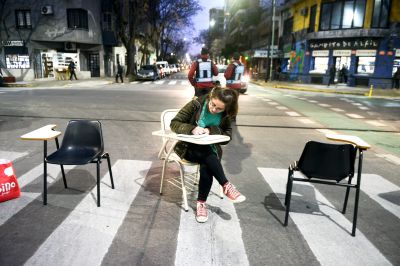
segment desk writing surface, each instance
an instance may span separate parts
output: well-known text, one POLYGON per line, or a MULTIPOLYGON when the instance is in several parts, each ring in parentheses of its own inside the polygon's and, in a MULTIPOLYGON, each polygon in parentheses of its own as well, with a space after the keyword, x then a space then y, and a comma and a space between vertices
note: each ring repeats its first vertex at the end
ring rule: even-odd
POLYGON ((229 141, 231 137, 224 135, 205 135, 207 134, 199 135, 194 135, 178 134, 171 132, 165 132, 161 130, 160 131, 156 131, 152 132, 152 136, 153 135, 159 136, 171 139, 183 141, 187 142, 201 145, 214 144, 229 141))
POLYGON ((47 125, 45 126, 25 134, 20 137, 23 140, 50 140, 55 138, 61 135, 62 133, 59 131, 52 130, 57 126, 53 124, 50 125, 47 125))
POLYGON ((348 135, 330 134, 326 134, 326 137, 329 139, 337 141, 341 141, 350 143, 355 145, 360 148, 364 149, 368 149, 372 147, 366 142, 362 139, 356 136, 348 135))

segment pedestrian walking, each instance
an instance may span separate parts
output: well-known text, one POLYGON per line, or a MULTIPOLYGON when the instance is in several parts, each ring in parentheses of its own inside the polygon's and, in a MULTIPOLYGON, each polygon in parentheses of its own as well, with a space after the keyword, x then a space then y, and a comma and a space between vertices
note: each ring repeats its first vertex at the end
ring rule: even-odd
POLYGON ((400 89, 400 67, 397 67, 397 71, 393 74, 392 83, 392 88, 399 89, 400 89))
POLYGON ((200 58, 194 62, 192 64, 189 71, 188 76, 189 81, 194 88, 195 92, 195 96, 200 96, 208 94, 214 86, 212 79, 212 76, 218 76, 218 69, 216 65, 209 59, 209 53, 207 48, 202 48, 200 58))
POLYGON ((72 80, 73 75, 74 76, 76 81, 77 79, 78 81, 75 71, 76 67, 74 62, 75 61, 71 60, 68 66, 68 69, 70 73, 70 78, 68 79, 72 80))
MULTIPOLYGON (((231 119, 237 114, 238 106, 238 93, 232 89, 216 87, 207 95, 196 97, 182 108, 171 122, 171 128, 174 133, 199 135, 206 134, 222 134, 231 137, 232 132, 231 119)), ((175 151, 180 157, 192 162, 200 163, 200 176, 198 194, 196 208, 196 218, 197 222, 202 223, 207 222, 208 216, 206 201, 210 191, 214 176, 223 189, 223 191, 227 198, 235 203, 243 202, 246 198, 230 183, 225 175, 221 162, 222 151, 220 144, 206 145, 198 145, 185 142, 178 142, 175 147, 175 151)), ((228 142, 222 144, 227 144, 228 142)))
POLYGON ((115 79, 117 84, 118 82, 118 78, 120 78, 122 84, 123 82, 123 68, 120 63, 121 62, 117 62, 117 73, 115 79))
POLYGON ((233 56, 233 62, 229 64, 226 70, 225 71, 224 76, 226 79, 226 87, 231 89, 235 89, 236 90, 241 89, 241 78, 244 74, 245 66, 241 63, 240 58, 240 54, 236 52, 235 52, 233 56))
POLYGON ((348 77, 348 70, 346 65, 342 65, 342 67, 340 71, 341 81, 345 83, 347 83, 348 77))
POLYGON ((336 74, 336 70, 334 65, 331 65, 328 70, 329 79, 327 87, 328 85, 328 87, 332 84, 334 84, 335 74, 336 74))

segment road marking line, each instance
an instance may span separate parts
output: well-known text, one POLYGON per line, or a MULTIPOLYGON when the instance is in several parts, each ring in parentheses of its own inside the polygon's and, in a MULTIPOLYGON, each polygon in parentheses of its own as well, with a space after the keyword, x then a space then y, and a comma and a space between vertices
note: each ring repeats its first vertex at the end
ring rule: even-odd
MULTIPOLYGON (((384 198, 386 195, 389 199, 390 196, 397 197, 396 196, 400 190, 400 187, 399 187, 378 175, 372 174, 362 174, 361 188, 368 196, 374 200, 379 204, 385 209, 393 214, 399 218, 400 218, 400 209, 398 205, 384 198)), ((400 158, 397 158, 398 162, 397 164, 400 165, 400 158)), ((379 155, 376 156, 380 157, 379 155)))
POLYGON ((370 120, 366 121, 366 123, 379 127, 386 127, 387 125, 378 121, 374 120, 370 120))
POLYGON ((338 112, 344 112, 344 110, 339 108, 329 108, 332 110, 338 112))
MULTIPOLYGON (((21 197, 15 200, 7 201, 2 203, 1 208, 0 222, 0 226, 3 224, 14 215, 24 208, 30 203, 38 197, 42 193, 22 192, 21 193, 21 197)), ((36 179, 39 178, 38 182, 43 183, 43 163, 32 169, 28 172, 17 179, 19 186, 21 189, 36 179)), ((47 164, 48 177, 47 178, 48 183, 50 184, 56 181, 57 177, 61 175, 61 169, 59 165, 47 164)), ((64 166, 64 170, 68 170, 72 169, 76 166, 64 166)), ((65 174, 68 175, 68 173, 65 174)))
POLYGON ((282 110, 288 110, 288 108, 284 106, 276 106, 277 109, 282 110))
POLYGON ((318 103, 318 101, 314 100, 309 100, 310 103, 318 103))
POLYGON ((152 81, 146 81, 141 84, 145 84, 144 85, 152 84, 152 81))
POLYGON ((329 107, 332 105, 326 104, 321 103, 317 105, 320 105, 318 106, 325 107, 329 107))
POLYGON ((271 99, 263 98, 261 99, 264 101, 271 102, 272 100, 271 99))
POLYGON ((183 81, 181 81, 181 85, 189 85, 190 84, 189 81, 185 80, 183 81))
POLYGON ((400 165, 400 158, 394 155, 390 154, 376 154, 377 157, 383 158, 390 162, 394 163, 395 164, 400 165))
POLYGON ((274 102, 267 102, 268 104, 273 105, 280 105, 278 103, 274 102))
POLYGON ((153 83, 159 85, 164 84, 165 81, 161 80, 157 81, 156 81, 153 83))
MULTIPOLYGON (((100 265, 128 211, 132 202, 140 189, 151 165, 151 161, 123 160, 118 160, 113 167, 113 172, 115 184, 115 190, 111 189, 110 184, 109 172, 105 174, 101 183, 101 207, 97 207, 96 201, 92 196, 96 195, 96 187, 82 199, 82 201, 73 209, 69 215, 46 240, 26 263, 26 265, 100 265)), ((64 208, 69 208, 66 202, 65 204, 64 208)))
POLYGON ((169 82, 168 85, 174 85, 178 82, 175 80, 173 80, 169 82))
POLYGON ((346 115, 352 118, 359 119, 365 118, 363 116, 356 114, 350 113, 346 113, 346 115))
POLYGON ((292 111, 288 112, 285 113, 290 116, 295 117, 301 116, 299 113, 292 111))
POLYGON ((6 159, 12 161, 13 161, 21 157, 28 155, 28 153, 26 152, 18 152, 4 151, 0 150, 0 159, 6 159))
MULTIPOLYGON (((295 224, 313 252, 319 262, 323 265, 392 265, 375 246, 358 230, 355 238, 350 235, 352 223, 342 214, 311 184, 300 183, 296 182, 293 186, 294 191, 301 194, 301 196, 292 195, 291 208, 289 226, 295 224), (344 261, 343 254, 347 254, 344 261)), ((287 169, 259 168, 258 169, 279 199, 283 205, 286 191, 287 169)))
POLYGON ((354 102, 350 103, 355 106, 362 106, 362 104, 360 103, 354 102))
MULTIPOLYGON (((181 214, 176 253, 175 256, 175 265, 197 265, 201 266, 208 265, 249 265, 249 263, 243 241, 239 218, 237 216, 233 203, 229 202, 226 198, 222 199, 211 193, 207 201, 209 209, 208 211, 209 217, 207 223, 201 224, 195 220, 195 216, 191 208, 188 213, 182 210, 181 214), (223 218, 219 208, 223 210, 222 213, 229 213, 230 219, 223 218)), ((213 191, 218 191, 219 188, 213 187, 213 191)), ((218 186, 217 182, 213 182, 218 186)))
POLYGON ((362 110, 369 110, 371 109, 365 106, 359 106, 358 108, 362 110))
POLYGON ((326 129, 316 129, 317 131, 324 134, 324 135, 329 134, 337 134, 337 132, 332 130, 326 129))
POLYGON ((138 84, 140 82, 138 81, 134 81, 130 82, 130 84, 138 84))
POLYGON ((315 122, 307 118, 300 118, 297 120, 305 124, 314 124, 315 122))

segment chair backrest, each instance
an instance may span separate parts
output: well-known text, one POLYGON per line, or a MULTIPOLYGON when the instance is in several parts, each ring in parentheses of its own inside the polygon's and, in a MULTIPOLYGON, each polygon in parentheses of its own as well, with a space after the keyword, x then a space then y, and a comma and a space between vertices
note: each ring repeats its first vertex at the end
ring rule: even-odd
POLYGON ((88 120, 70 120, 67 126, 60 149, 86 149, 92 150, 93 153, 98 154, 103 153, 104 147, 102 132, 101 123, 95 119, 94 121, 88 120))
POLYGON ((346 177, 353 176, 355 160, 357 150, 352 144, 336 144, 322 143, 314 141, 309 141, 305 146, 298 163, 298 168, 303 174, 309 178, 315 178, 335 180, 338 182, 346 177))
POLYGON ((168 110, 164 110, 161 115, 161 130, 168 131, 170 130, 170 127, 171 121, 176 115, 179 111, 179 109, 166 109, 168 110))

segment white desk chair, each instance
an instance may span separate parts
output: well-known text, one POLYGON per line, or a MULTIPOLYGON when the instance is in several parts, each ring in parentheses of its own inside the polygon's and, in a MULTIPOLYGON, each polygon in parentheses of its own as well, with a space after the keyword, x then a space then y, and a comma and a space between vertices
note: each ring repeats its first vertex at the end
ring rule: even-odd
MULTIPOLYGON (((191 182, 192 187, 195 188, 198 183, 199 179, 199 164, 182 159, 173 151, 174 146, 177 144, 178 140, 173 140, 166 138, 162 138, 163 143, 158 155, 158 159, 164 160, 168 157, 168 162, 174 162, 178 164, 180 171, 180 176, 178 181, 176 177, 168 181, 171 183, 171 184, 181 189, 182 193, 183 202, 185 211, 189 210, 188 206, 187 197, 186 186, 189 185, 184 178, 188 178, 191 182), (185 173, 185 166, 195 166, 197 170, 193 173, 185 173), (171 150, 171 154, 167 155, 169 150, 171 150)), ((162 112, 161 117, 161 130, 165 132, 171 131, 170 126, 171 121, 176 115, 179 111, 179 109, 167 109, 162 112)), ((162 194, 163 184, 165 173, 165 168, 163 164, 163 166, 160 187, 160 194, 162 194)), ((222 186, 219 194, 220 198, 223 198, 222 186)))

